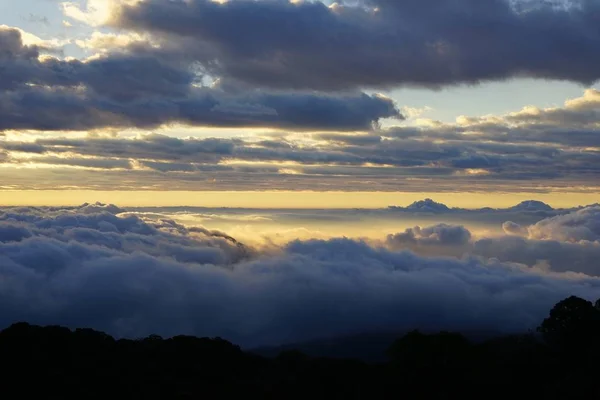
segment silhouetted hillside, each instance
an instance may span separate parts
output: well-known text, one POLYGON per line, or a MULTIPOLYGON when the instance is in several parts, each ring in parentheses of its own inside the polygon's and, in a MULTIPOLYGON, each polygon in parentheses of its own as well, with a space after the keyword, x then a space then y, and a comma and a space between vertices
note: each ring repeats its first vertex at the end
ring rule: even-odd
MULTIPOLYGON (((262 347, 249 350, 255 354, 271 358, 275 357, 285 351, 297 350, 311 357, 320 357, 346 359, 355 359, 372 363, 380 363, 388 360, 387 351, 394 341, 408 332, 388 331, 386 332, 372 332, 346 336, 314 340, 303 342, 270 347, 262 347)), ((460 333, 474 343, 478 343, 496 338, 502 335, 497 332, 485 331, 468 331, 460 333)))
MULTIPOLYGON (((315 358, 294 350, 286 350, 271 359, 243 351, 237 346, 219 338, 214 339, 179 336, 167 339, 155 336, 137 340, 117 340, 103 333, 88 329, 71 330, 56 326, 40 327, 20 322, 0 332, 0 355, 2 362, 3 394, 8 398, 67 398, 106 399, 110 398, 145 399, 231 398, 240 397, 275 399, 398 399, 465 399, 522 397, 548 399, 593 399, 600 395, 598 358, 600 354, 600 306, 573 296, 558 303, 538 328, 539 335, 529 334, 500 337, 475 343, 459 333, 443 332, 428 335, 414 330, 398 338, 387 348, 385 361, 376 363, 337 358, 315 358)), ((341 339, 343 345, 374 343, 376 337, 367 335, 359 339, 341 339)), ((339 344, 332 340, 332 356, 339 344)), ((363 346, 359 351, 367 351, 370 346, 363 346)))

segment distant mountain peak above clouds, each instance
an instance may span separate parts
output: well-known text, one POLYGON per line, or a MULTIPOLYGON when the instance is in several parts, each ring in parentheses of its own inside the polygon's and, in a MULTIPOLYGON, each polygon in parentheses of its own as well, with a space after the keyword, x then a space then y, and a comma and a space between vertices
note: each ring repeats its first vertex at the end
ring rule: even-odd
POLYGON ((106 204, 99 201, 94 203, 90 203, 86 202, 75 208, 80 212, 87 214, 91 214, 101 212, 107 212, 116 215, 125 212, 125 209, 119 207, 113 204, 106 204))
POLYGON ((413 211, 437 212, 441 212, 450 211, 450 208, 445 205, 445 204, 437 202, 427 197, 426 199, 414 202, 405 209, 413 211))
POLYGON ((549 205, 543 202, 535 200, 526 200, 514 206, 509 208, 509 210, 520 211, 553 211, 554 209, 549 205))
POLYGON ((516 212, 549 212, 558 211, 549 205, 541 201, 535 200, 525 200, 511 207, 503 208, 499 208, 487 207, 472 209, 465 208, 449 207, 443 203, 437 202, 430 198, 425 198, 425 199, 413 202, 413 203, 405 207, 395 206, 390 206, 389 209, 396 210, 414 212, 428 212, 432 213, 455 212, 516 212))

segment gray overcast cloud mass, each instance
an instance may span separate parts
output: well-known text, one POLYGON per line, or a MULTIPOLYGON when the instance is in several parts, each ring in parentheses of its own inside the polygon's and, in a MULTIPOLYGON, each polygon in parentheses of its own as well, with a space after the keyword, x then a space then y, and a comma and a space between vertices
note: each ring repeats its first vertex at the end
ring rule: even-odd
POLYGON ((39 58, 42 48, 23 45, 21 34, 18 30, 0 27, 0 66, 3 72, 0 77, 0 131, 12 129, 55 130, 85 130, 105 128, 153 128, 167 124, 178 123, 196 126, 237 127, 273 127, 297 129, 368 130, 382 118, 391 117, 402 118, 391 99, 359 92, 328 93, 311 91, 295 92, 237 88, 230 85, 197 86, 192 62, 134 49, 111 53, 87 60, 62 60, 51 57, 39 58))
POLYGON ((113 26, 152 33, 179 48, 180 53, 196 58, 213 75, 253 85, 282 88, 332 90, 405 85, 434 87, 526 76, 540 78, 567 80, 590 84, 599 78, 600 50, 600 3, 592 0, 578 0, 570 7, 557 7, 547 1, 510 2, 506 0, 359 0, 354 7, 341 2, 329 7, 320 2, 258 1, 235 0, 226 2, 204 0, 146 0, 132 5, 121 5, 112 21, 113 26))
POLYGON ((173 1, 147 0, 132 4, 116 2, 113 16, 106 23, 124 33, 139 32, 143 39, 109 50, 87 60, 37 57, 49 48, 23 44, 19 30, 0 27, 0 88, 1 120, 0 129, 77 130, 136 127, 149 128, 175 123, 203 126, 235 127, 252 126, 322 130, 367 130, 383 118, 402 116, 391 100, 360 92, 366 88, 390 88, 401 86, 435 87, 521 77, 556 79, 591 84, 599 78, 600 51, 599 2, 579 0, 571 7, 554 7, 541 1, 529 1, 526 7, 517 7, 504 0, 416 1, 364 0, 353 6, 338 4, 329 7, 320 2, 256 1, 234 0, 223 3, 206 0, 173 1), (218 81, 211 86, 201 83, 206 76, 218 81))

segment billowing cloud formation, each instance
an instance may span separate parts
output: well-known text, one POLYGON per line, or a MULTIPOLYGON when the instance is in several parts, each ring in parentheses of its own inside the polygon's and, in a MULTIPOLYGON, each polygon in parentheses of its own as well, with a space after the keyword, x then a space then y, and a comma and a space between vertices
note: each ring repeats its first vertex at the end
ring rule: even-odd
POLYGON ((408 229, 403 233, 388 236, 388 241, 395 242, 400 245, 405 244, 418 244, 431 245, 431 244, 448 246, 461 245, 468 243, 471 238, 471 233, 465 228, 460 226, 444 224, 440 224, 424 228, 418 226, 408 229))
MULTIPOLYGON (((311 338, 385 329, 427 328, 521 330, 536 326, 556 301, 573 294, 588 298, 597 298, 600 282, 597 278, 552 273, 495 260, 424 257, 407 251, 394 251, 350 239, 295 241, 278 250, 250 250, 223 234, 196 228, 187 228, 168 220, 157 223, 146 222, 134 216, 117 216, 118 208, 88 205, 80 209, 5 209, 0 214, 0 323, 4 326, 20 319, 35 323, 93 327, 116 335, 139 336, 154 333, 169 335, 185 333, 224 337, 247 346, 298 341, 311 338)), ((456 230, 439 227, 431 231, 452 233, 443 237, 454 237, 456 230)))
POLYGON ((36 263, 45 264, 49 269, 52 264, 57 268, 67 267, 70 262, 76 262, 80 257, 84 259, 93 258, 98 254, 106 256, 115 251, 125 254, 140 252, 155 256, 167 254, 175 260, 186 262, 207 263, 224 265, 234 263, 247 256, 247 249, 225 234, 198 228, 187 229, 173 221, 165 220, 152 224, 146 223, 134 216, 122 217, 117 216, 122 210, 115 206, 91 205, 86 204, 81 207, 70 209, 34 209, 26 208, 8 209, 0 214, 0 232, 7 240, 3 241, 5 245, 0 253, 0 259, 10 260, 32 266, 36 263), (46 260, 38 260, 25 248, 9 244, 27 238, 32 238, 31 251, 37 250, 45 256, 46 260), (56 242, 64 242, 68 248, 73 246, 81 251, 62 265, 60 245, 56 242))
POLYGON ((506 221, 503 225, 503 230, 509 234, 519 235, 527 237, 531 239, 550 240, 575 243, 586 242, 600 242, 600 206, 596 205, 577 210, 571 213, 558 215, 551 218, 544 219, 532 225, 526 227, 511 221, 506 221))
POLYGON ((589 84, 600 77, 597 66, 600 61, 597 50, 600 46, 600 31, 598 27, 599 3, 589 0, 577 0, 561 6, 543 0, 521 1, 495 0, 424 1, 360 0, 351 4, 338 3, 328 6, 318 1, 253 1, 235 0, 224 2, 206 0, 146 1, 121 4, 109 22, 114 26, 150 33, 157 39, 168 40, 170 54, 186 55, 199 61, 210 74, 255 85, 280 88, 341 89, 368 87, 387 87, 399 85, 439 86, 525 76, 576 81, 589 84))
POLYGON ((600 207, 590 207, 565 215, 558 216, 548 219, 543 220, 528 228, 529 237, 537 239, 550 239, 571 242, 589 241, 596 242, 600 242, 600 207))
POLYGON ((219 85, 202 85, 202 76, 194 72, 194 63, 170 57, 160 57, 142 49, 112 52, 85 60, 64 60, 41 54, 43 49, 38 46, 24 44, 19 30, 0 26, 0 63, 3 73, 0 77, 0 105, 0 131, 12 129, 59 130, 85 130, 105 128, 151 128, 174 123, 201 126, 237 127, 242 126, 278 127, 292 129, 324 129, 347 130, 370 129, 380 118, 401 116, 392 101, 384 97, 355 92, 326 94, 321 92, 286 92, 219 85))
POLYGON ((487 259, 497 259, 504 262, 515 262, 535 268, 545 268, 557 272, 570 271, 600 277, 600 267, 596 261, 600 254, 600 237, 599 233, 600 207, 592 206, 542 219, 534 224, 526 226, 509 221, 502 223, 502 229, 509 235, 478 238, 472 238, 471 232, 462 226, 442 224, 424 228, 419 227, 408 229, 403 233, 388 236, 386 244, 394 249, 410 249, 424 255, 437 255, 460 256, 467 254, 481 256, 487 259))

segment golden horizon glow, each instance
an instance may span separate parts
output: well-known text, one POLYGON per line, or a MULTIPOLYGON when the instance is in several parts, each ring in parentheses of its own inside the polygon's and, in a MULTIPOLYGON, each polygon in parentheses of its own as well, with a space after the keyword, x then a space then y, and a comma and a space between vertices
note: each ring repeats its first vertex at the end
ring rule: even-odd
POLYGON ((149 190, 123 191, 65 190, 1 190, 0 195, 0 206, 70 206, 96 202, 109 203, 124 207, 152 207, 187 206, 192 207, 277 209, 296 208, 319 209, 336 208, 340 209, 355 208, 371 209, 392 206, 406 206, 415 201, 431 198, 450 207, 473 208, 493 207, 498 208, 509 207, 526 200, 537 200, 542 201, 556 208, 568 208, 600 202, 600 195, 596 193, 584 193, 564 192, 546 193, 524 192, 516 193, 496 192, 492 193, 474 192, 449 193, 445 192, 357 192, 273 191, 153 191, 149 190))

